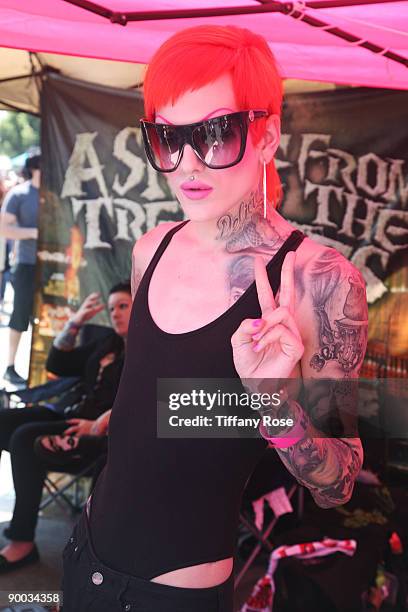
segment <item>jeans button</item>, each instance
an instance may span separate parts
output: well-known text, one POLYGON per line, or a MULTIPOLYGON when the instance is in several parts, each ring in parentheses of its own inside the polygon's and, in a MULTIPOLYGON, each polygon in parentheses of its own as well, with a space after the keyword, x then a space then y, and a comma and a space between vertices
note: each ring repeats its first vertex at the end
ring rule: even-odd
POLYGON ((92 575, 92 581, 95 585, 99 585, 102 584, 103 580, 104 579, 102 574, 99 572, 94 572, 92 575))
POLYGON ((78 551, 78 547, 77 545, 74 549, 74 552, 77 552, 78 551))
POLYGON ((131 610, 131 606, 130 604, 126 604, 124 607, 124 610, 127 612, 131 610))

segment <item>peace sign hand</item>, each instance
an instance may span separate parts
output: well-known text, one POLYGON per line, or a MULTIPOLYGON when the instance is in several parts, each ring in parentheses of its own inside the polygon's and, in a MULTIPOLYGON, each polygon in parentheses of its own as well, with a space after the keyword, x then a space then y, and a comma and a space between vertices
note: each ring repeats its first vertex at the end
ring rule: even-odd
POLYGON ((288 252, 282 265, 279 306, 276 305, 263 260, 259 255, 255 259, 255 278, 258 298, 262 314, 262 319, 247 319, 243 321, 231 338, 234 363, 237 372, 241 379, 273 379, 288 378, 296 364, 302 357, 304 350, 302 339, 296 323, 293 317, 295 305, 294 270, 295 257, 295 252, 288 252))

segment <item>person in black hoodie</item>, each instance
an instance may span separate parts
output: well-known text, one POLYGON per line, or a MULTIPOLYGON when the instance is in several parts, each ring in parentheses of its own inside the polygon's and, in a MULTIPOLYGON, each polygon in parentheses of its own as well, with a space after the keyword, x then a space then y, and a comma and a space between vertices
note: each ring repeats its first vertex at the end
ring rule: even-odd
POLYGON ((46 369, 59 376, 80 377, 79 383, 51 404, 17 409, 0 409, 0 454, 2 449, 10 451, 16 497, 12 520, 4 533, 11 542, 0 551, 0 574, 39 560, 39 555, 34 538, 45 475, 47 468, 33 450, 34 442, 38 436, 68 433, 78 436, 94 433, 98 423, 104 423, 114 401, 123 365, 125 346, 132 304, 130 282, 116 284, 109 293, 108 304, 112 330, 103 340, 97 340, 75 348, 76 338, 82 326, 105 307, 97 293, 90 294, 62 331, 55 339, 47 360, 46 369))

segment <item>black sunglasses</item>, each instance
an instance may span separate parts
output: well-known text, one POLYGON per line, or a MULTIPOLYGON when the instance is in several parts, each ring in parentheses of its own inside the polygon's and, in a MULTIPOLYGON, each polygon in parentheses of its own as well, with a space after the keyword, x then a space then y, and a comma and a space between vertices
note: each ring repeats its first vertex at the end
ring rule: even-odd
POLYGON ((178 167, 182 158, 185 144, 189 144, 193 149, 198 157, 209 169, 223 169, 236 165, 242 160, 245 150, 249 123, 268 114, 266 110, 250 110, 226 114, 196 123, 184 125, 171 125, 150 122, 144 119, 140 120, 145 149, 149 161, 155 170, 162 172, 172 172, 178 167))

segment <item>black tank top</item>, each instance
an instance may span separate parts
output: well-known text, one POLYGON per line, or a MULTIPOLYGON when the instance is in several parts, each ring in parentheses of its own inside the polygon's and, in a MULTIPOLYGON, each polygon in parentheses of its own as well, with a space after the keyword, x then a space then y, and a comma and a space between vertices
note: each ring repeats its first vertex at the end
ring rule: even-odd
MULTIPOLYGON (((158 575, 188 566, 217 561, 234 555, 235 544, 241 498, 246 483, 268 444, 262 438, 248 439, 180 439, 156 438, 156 378, 238 378, 234 365, 230 338, 244 318, 257 318, 261 316, 255 283, 225 312, 209 324, 190 332, 175 334, 164 332, 153 321, 148 306, 148 288, 155 267, 174 234, 184 226, 184 221, 166 234, 145 272, 134 300, 128 334, 125 363, 109 426, 109 443, 107 463, 97 482, 92 498, 90 525, 95 550, 101 561, 113 569, 150 580, 158 575)), ((297 249, 305 236, 295 229, 267 266, 268 274, 275 295, 279 287, 281 268, 286 252, 297 249)))

